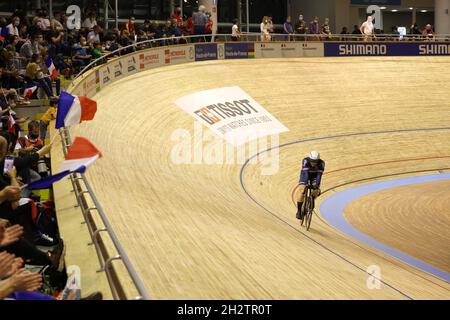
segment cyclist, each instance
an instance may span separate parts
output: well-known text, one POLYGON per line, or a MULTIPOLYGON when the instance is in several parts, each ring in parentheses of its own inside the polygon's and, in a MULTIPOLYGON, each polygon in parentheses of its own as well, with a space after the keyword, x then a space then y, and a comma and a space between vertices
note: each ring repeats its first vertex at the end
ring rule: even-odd
POLYGON ((318 197, 320 194, 320 188, 321 178, 324 171, 325 166, 325 162, 320 159, 320 154, 316 151, 311 151, 308 157, 304 158, 302 162, 302 167, 300 175, 298 190, 299 194, 297 205, 298 210, 296 214, 296 218, 302 220, 303 216, 302 206, 304 201, 305 195, 305 188, 308 183, 317 188, 311 191, 314 198, 318 197))

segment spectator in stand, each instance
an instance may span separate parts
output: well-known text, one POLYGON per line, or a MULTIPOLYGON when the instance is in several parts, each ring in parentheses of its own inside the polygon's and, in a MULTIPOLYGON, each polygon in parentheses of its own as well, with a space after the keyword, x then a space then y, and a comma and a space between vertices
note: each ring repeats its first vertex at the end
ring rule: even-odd
POLYGON ((61 31, 65 30, 65 29, 61 21, 62 21, 62 13, 60 12, 56 12, 54 15, 53 19, 51 21, 51 28, 52 30, 61 31))
POLYGON ((309 33, 313 35, 317 35, 316 37, 312 37, 311 40, 316 40, 316 41, 320 39, 318 35, 320 34, 319 20, 318 16, 314 16, 313 21, 310 22, 309 29, 309 33))
POLYGON ((340 33, 341 37, 340 36, 340 41, 347 41, 349 40, 347 36, 349 34, 347 28, 348 27, 343 27, 340 33))
POLYGON ((51 26, 50 21, 48 18, 48 15, 47 10, 43 9, 42 8, 39 12, 37 19, 35 21, 34 26, 43 31, 45 31, 49 30, 51 26))
POLYGON ((269 20, 268 16, 264 16, 262 21, 260 25, 261 37, 261 41, 265 42, 267 41, 271 41, 271 36, 269 30, 269 20))
POLYGON ((135 19, 136 18, 132 17, 128 20, 128 22, 124 24, 124 27, 123 27, 121 32, 123 33, 124 30, 127 30, 130 38, 134 39, 136 34, 135 23, 135 19))
POLYGON ((232 41, 240 41, 241 31, 240 33, 239 22, 238 18, 233 20, 232 33, 232 41))
POLYGON ((361 40, 358 38, 362 35, 361 32, 360 27, 359 29, 358 25, 354 25, 354 29, 352 33, 353 37, 352 36, 352 40, 357 41, 361 40))
POLYGON ((425 41, 435 41, 435 33, 432 28, 431 24, 427 24, 425 29, 423 31, 423 36, 425 41))
POLYGON ((95 12, 90 12, 87 17, 83 22, 81 27, 86 31, 91 31, 93 30, 95 26, 97 26, 96 16, 95 12))
POLYGON ((92 55, 89 53, 90 49, 84 36, 80 36, 79 41, 73 45, 73 59, 74 65, 78 68, 82 68, 88 65, 91 59, 92 59, 92 55))
MULTIPOLYGON (((205 34, 206 30, 206 26, 208 19, 205 13, 205 7, 204 5, 200 5, 197 12, 193 14, 194 34, 197 35, 201 36, 205 34)), ((196 37, 195 39, 194 37, 194 42, 203 41, 203 37, 196 37)))
MULTIPOLYGON (((304 20, 304 18, 302 14, 300 14, 298 20, 295 25, 295 33, 301 35, 303 35, 307 33, 307 24, 304 20)), ((295 39, 301 41, 305 40, 305 37, 299 37, 295 39)))
POLYGON ((285 21, 283 27, 283 33, 287 35, 285 39, 286 41, 290 41, 294 39, 291 36, 294 34, 294 30, 292 25, 292 21, 290 16, 288 16, 285 21))
POLYGON ((183 28, 183 18, 181 10, 181 7, 176 7, 174 11, 171 16, 172 21, 173 20, 176 20, 177 25, 180 30, 184 29, 183 28))
POLYGON ((27 61, 31 61, 33 54, 40 54, 40 53, 43 48, 43 44, 44 40, 42 32, 38 32, 33 35, 32 34, 31 40, 27 40, 22 46, 20 50, 20 55, 25 58, 26 58, 27 61))
POLYGON ((19 27, 19 38, 23 39, 25 41, 30 38, 29 37, 28 26, 25 24, 21 24, 19 27))
POLYGON ((88 33, 87 39, 87 43, 88 45, 92 45, 97 42, 100 42, 100 34, 102 31, 101 27, 97 25, 96 24, 93 28, 93 30, 88 33))
MULTIPOLYGON (((193 16, 191 15, 189 15, 185 23, 185 25, 184 29, 185 35, 189 36, 194 35, 194 25, 193 16)), ((194 40, 193 37, 192 39, 194 40)))
POLYGON ((392 26, 391 32, 393 36, 392 39, 392 41, 399 41, 400 39, 400 32, 398 31, 398 27, 396 26, 392 26))
POLYGON ((15 15, 12 19, 11 23, 5 27, 8 29, 8 35, 11 36, 17 36, 19 40, 19 42, 23 43, 25 40, 21 38, 20 37, 19 27, 20 25, 20 17, 16 16, 15 15))
POLYGON ((28 123, 28 134, 23 137, 18 138, 16 149, 22 149, 22 150, 31 152, 32 151, 37 151, 43 147, 44 146, 44 142, 40 137, 40 125, 38 121, 34 120, 28 123))
POLYGON ((325 18, 324 24, 322 25, 321 30, 322 40, 330 40, 332 39, 332 35, 331 30, 329 23, 329 18, 325 18))
POLYGON ((45 141, 47 132, 48 125, 49 125, 51 121, 56 119, 57 111, 57 99, 51 99, 50 101, 50 105, 46 112, 42 116, 40 120, 40 137, 42 140, 45 145, 45 141))
MULTIPOLYGON (((118 44, 122 47, 126 47, 132 45, 134 42, 130 37, 128 30, 123 30, 122 34, 119 39, 118 42, 118 44)), ((125 54, 133 52, 135 50, 131 47, 122 51, 124 52, 125 54)), ((93 54, 94 56, 94 53, 93 54)))
POLYGON ((373 23, 373 19, 372 16, 368 16, 366 21, 361 25, 360 30, 360 31, 364 38, 364 41, 372 41, 372 40, 375 36, 374 32, 375 30, 373 23))
POLYGON ((208 38, 206 39, 211 41, 211 43, 214 39, 212 38, 213 28, 213 20, 211 18, 211 13, 207 12, 206 14, 207 18, 207 22, 205 28, 205 34, 210 36, 212 37, 208 38))
POLYGON ((33 54, 31 60, 28 64, 26 68, 26 75, 31 82, 36 82, 44 91, 48 97, 50 99, 54 97, 51 89, 52 87, 51 81, 49 77, 45 77, 41 67, 42 60, 40 54, 33 54))
POLYGON ((49 57, 48 53, 44 52, 46 51, 44 49, 41 54, 41 66, 40 64, 41 69, 44 74, 44 77, 50 81, 50 88, 52 88, 52 84, 54 81, 56 90, 56 95, 59 96, 60 92, 61 85, 61 81, 59 76, 55 76, 57 77, 55 79, 51 79, 51 76, 47 66, 45 62, 49 57))
POLYGON ((411 26, 410 33, 412 36, 413 40, 420 39, 422 35, 422 31, 419 28, 417 23, 415 23, 411 26))
POLYGON ((2 37, 4 38, 8 36, 8 28, 5 26, 7 26, 7 22, 6 18, 2 17, 0 17, 0 37, 2 37))
MULTIPOLYGON (((95 42, 94 44, 94 48, 92 51, 92 57, 94 60, 104 56, 107 54, 103 49, 102 43, 100 42, 95 42)), ((126 32, 128 31, 124 31, 124 35, 126 32)))

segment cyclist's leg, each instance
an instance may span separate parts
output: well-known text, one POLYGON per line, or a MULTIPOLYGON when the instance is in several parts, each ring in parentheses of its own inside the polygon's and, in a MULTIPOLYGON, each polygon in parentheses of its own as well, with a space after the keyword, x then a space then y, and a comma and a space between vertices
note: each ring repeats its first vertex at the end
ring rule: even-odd
POLYGON ((301 183, 302 184, 299 184, 297 192, 298 192, 297 205, 297 213, 296 215, 297 219, 302 219, 302 208, 305 196, 305 189, 306 185, 301 183))

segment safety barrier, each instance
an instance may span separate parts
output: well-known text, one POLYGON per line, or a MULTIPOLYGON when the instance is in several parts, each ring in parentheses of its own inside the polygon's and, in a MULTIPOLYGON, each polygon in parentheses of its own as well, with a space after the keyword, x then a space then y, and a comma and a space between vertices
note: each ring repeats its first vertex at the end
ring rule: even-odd
MULTIPOLYGON (((409 56, 450 55, 450 42, 444 42, 450 39, 449 35, 437 36, 433 39, 440 42, 422 41, 417 37, 405 37, 399 41, 369 41, 363 42, 362 36, 346 35, 343 42, 342 35, 337 35, 326 41, 307 41, 311 40, 320 40, 317 35, 272 35, 272 41, 260 42, 261 34, 242 34, 241 41, 229 42, 231 35, 195 36, 146 40, 117 50, 93 61, 78 74, 69 86, 68 91, 75 95, 91 97, 113 82, 135 73, 169 65, 209 60, 296 57, 355 56, 393 56, 400 55, 409 56), (277 41, 282 39, 291 41, 277 41), (211 42, 213 36, 215 41, 211 42)), ((140 295, 134 299, 149 299, 150 297, 114 232, 97 198, 85 175, 74 174, 70 177, 73 189, 90 234, 100 262, 101 268, 106 274, 114 299, 122 299, 126 298, 118 282, 111 262, 118 260, 122 261, 140 295), (110 256, 100 240, 100 233, 108 234, 118 254, 110 256), (97 228, 91 217, 92 211, 96 211, 104 224, 104 228, 97 228), (93 207, 88 206, 88 199, 94 203, 93 207)), ((61 137, 64 155, 72 142, 69 129, 65 128, 59 130, 61 137)), ((398 38, 398 35, 378 35, 374 40, 398 38)))

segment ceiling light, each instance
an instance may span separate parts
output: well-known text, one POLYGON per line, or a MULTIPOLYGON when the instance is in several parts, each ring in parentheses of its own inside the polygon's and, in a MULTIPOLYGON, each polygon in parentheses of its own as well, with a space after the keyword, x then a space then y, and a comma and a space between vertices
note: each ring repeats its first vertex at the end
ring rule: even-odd
POLYGON ((383 10, 387 8, 383 6, 384 7, 380 7, 381 10, 383 10))
POLYGON ((398 10, 397 9, 393 9, 393 10, 390 11, 392 12, 397 12, 398 10))
POLYGON ((421 10, 422 13, 426 13, 428 11, 426 10, 421 10))

